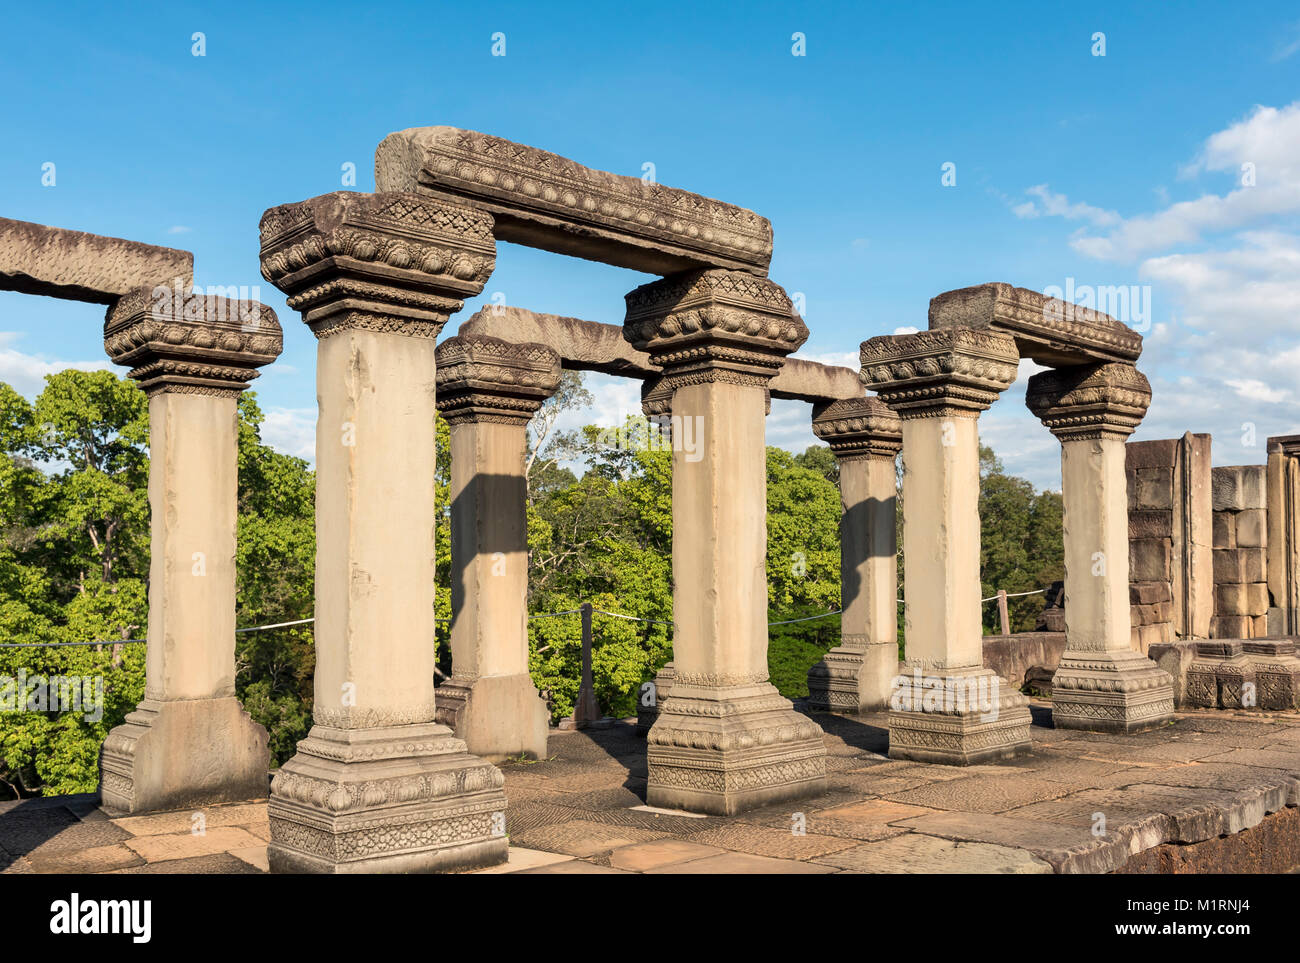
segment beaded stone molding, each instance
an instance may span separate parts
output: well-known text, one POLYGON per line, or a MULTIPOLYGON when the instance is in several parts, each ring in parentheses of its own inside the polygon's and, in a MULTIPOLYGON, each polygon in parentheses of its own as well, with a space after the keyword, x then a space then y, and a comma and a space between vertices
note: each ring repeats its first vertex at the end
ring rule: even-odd
POLYGON ((765 276, 771 256, 773 238, 770 222, 752 211, 643 179, 591 169, 559 155, 481 133, 450 127, 411 128, 387 136, 376 149, 376 186, 379 191, 417 191, 482 208, 495 216, 497 238, 656 274, 669 274, 691 269, 722 267, 765 276))
POLYGON ((180 286, 137 289, 117 300, 107 311, 104 329, 104 346, 114 363, 132 368, 129 373, 149 394, 158 391, 222 396, 237 395, 260 373, 256 369, 274 361, 283 349, 282 333, 274 311, 259 302, 196 294, 180 286))
POLYGON ((902 434, 901 421, 897 414, 878 398, 863 397, 839 400, 816 410, 812 423, 812 429, 815 435, 827 444, 838 458, 869 455, 892 457, 898 454, 902 447, 902 434))
POLYGON ((262 275, 287 295, 289 306, 298 311, 318 337, 343 328, 358 328, 434 338, 450 315, 462 307, 464 299, 479 294, 495 266, 495 245, 490 214, 413 194, 375 194, 337 192, 267 210, 260 221, 262 275))
POLYGON ((559 354, 547 346, 534 343, 515 344, 489 336, 450 337, 436 348, 436 406, 449 424, 474 421, 500 421, 525 423, 559 385, 561 370, 559 354))
MULTIPOLYGON (((936 330, 957 327, 999 330, 1014 336, 1021 354, 1047 365, 1064 365, 1114 361, 1134 363, 1142 351, 1142 336, 1104 312, 1003 283, 988 283, 943 293, 932 299, 929 308, 929 329, 936 330)), ((1115 292, 1127 294, 1127 289, 1117 288, 1115 292)))
POLYGON ((635 348, 648 353, 652 364, 663 367, 666 384, 674 390, 681 386, 717 381, 765 387, 782 366, 785 356, 798 348, 808 338, 808 330, 783 289, 773 281, 734 271, 708 270, 676 275, 640 286, 625 296, 627 310, 623 331, 625 339, 635 348))
POLYGON ((876 337, 861 344, 862 382, 877 391, 881 400, 903 418, 977 414, 988 407, 1016 378, 1019 356, 1011 335, 994 331, 953 328, 909 334, 876 337))
POLYGON ((1145 376, 1131 364, 1107 363, 1048 370, 1030 377, 1026 397, 1027 406, 1055 436, 1062 440, 1109 438, 1123 439, 1133 432, 1144 416, 1151 399, 1151 388, 1145 376))

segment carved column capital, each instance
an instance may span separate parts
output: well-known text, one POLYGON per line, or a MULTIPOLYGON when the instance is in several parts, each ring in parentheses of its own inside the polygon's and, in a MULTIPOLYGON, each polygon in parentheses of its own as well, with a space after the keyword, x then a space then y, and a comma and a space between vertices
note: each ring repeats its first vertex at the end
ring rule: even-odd
POLYGON ((902 450, 902 430, 900 417, 883 402, 873 396, 838 400, 815 410, 812 426, 813 433, 829 446, 837 459, 860 457, 878 457, 893 458, 902 450))
POLYGON ((717 269, 676 274, 636 288, 626 296, 627 309, 623 336, 638 350, 649 352, 651 363, 664 368, 664 382, 671 390, 688 385, 718 382, 764 387, 780 369, 786 355, 797 349, 808 337, 808 330, 783 289, 772 281, 742 272, 717 269))
POLYGON ((267 210, 260 221, 262 275, 287 295, 289 306, 298 311, 318 338, 340 330, 356 328, 421 337, 436 337, 451 314, 462 308, 464 299, 479 294, 496 264, 492 216, 484 212, 413 194, 375 194, 337 192, 267 210))
POLYGON ((277 359, 283 348, 282 333, 274 311, 259 302, 196 294, 179 284, 173 287, 139 288, 118 299, 107 311, 104 328, 104 347, 114 363, 130 367, 129 376, 140 383, 149 395, 159 391, 236 397, 259 373, 257 369, 277 359))
POLYGON ((535 343, 512 343, 489 336, 449 337, 436 349, 436 406, 449 424, 471 422, 526 423, 559 385, 561 374, 560 356, 548 346, 535 343))
POLYGON ((994 402, 999 394, 1015 381, 1020 357, 1012 336, 994 331, 963 328, 950 328, 902 335, 880 336, 861 344, 861 378, 864 385, 877 391, 881 400, 904 419, 920 417, 976 416, 994 402))
POLYGON ((1151 388, 1145 376, 1132 365, 1120 363, 1102 363, 1054 369, 1034 375, 1029 380, 1026 399, 1027 406, 1059 440, 1110 438, 1123 439, 1130 435, 1141 421, 1151 400, 1151 388))

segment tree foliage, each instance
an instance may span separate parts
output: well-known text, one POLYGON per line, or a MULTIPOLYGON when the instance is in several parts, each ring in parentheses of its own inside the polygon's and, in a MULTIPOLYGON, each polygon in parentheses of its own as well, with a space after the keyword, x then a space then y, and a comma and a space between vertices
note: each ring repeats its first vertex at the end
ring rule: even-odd
MULTIPOLYGON (((49 376, 39 397, 30 402, 0 383, 0 641, 29 647, 0 649, 0 676, 77 675, 103 679, 103 716, 35 711, 0 712, 0 794, 88 792, 97 784, 97 752, 104 737, 143 697, 145 645, 123 643, 146 634, 149 564, 148 403, 138 386, 109 372, 65 371, 49 376), (49 647, 60 641, 95 645, 49 647)), ((592 402, 579 375, 567 372, 562 389, 547 401, 530 428, 526 454, 530 672, 539 688, 549 692, 555 718, 572 713, 581 675, 581 603, 595 606, 593 668, 598 702, 612 716, 635 713, 640 686, 672 657, 672 454, 669 434, 645 418, 631 417, 616 432, 594 426, 560 430, 592 402)), ((818 444, 799 454, 766 449, 768 614, 769 632, 769 669, 772 682, 788 697, 806 695, 806 672, 840 637, 839 467, 827 448, 818 444)), ((307 463, 261 444, 262 413, 250 392, 238 403, 237 625, 247 627, 309 619, 314 605, 314 475, 307 463)), ((985 595, 1042 589, 1062 575, 1061 496, 1005 474, 990 449, 981 450, 982 575, 985 595)), ((314 647, 310 624, 236 635, 236 692, 253 718, 269 730, 273 766, 287 760, 311 724, 314 647)), ((437 422, 436 637, 437 665, 450 675, 450 451, 448 426, 437 422)), ((1013 630, 1032 629, 1042 596, 1012 600, 1013 630)), ((996 605, 984 606, 985 631, 998 631, 996 605)))

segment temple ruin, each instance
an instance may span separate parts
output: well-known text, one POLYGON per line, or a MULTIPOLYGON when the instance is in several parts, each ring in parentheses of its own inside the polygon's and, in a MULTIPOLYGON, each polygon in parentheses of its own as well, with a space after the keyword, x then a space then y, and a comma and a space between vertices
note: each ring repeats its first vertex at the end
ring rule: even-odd
MULTIPOLYGON (((503 759, 545 756, 549 714, 528 673, 525 426, 570 369, 637 378, 646 415, 701 419, 700 458, 673 450, 673 654, 643 711, 650 806, 724 816, 825 791, 827 764, 822 728, 767 680, 765 415, 773 397, 808 402, 812 430, 836 456, 841 490, 841 642, 810 670, 808 710, 852 714, 889 711, 889 757, 962 766, 1011 758, 1029 749, 1031 717, 1020 661, 992 658, 981 625, 978 419, 1014 381, 1025 357, 1049 368, 1029 379, 1027 407, 1060 442, 1065 523, 1064 633, 1058 646, 1036 644, 1030 663, 1049 664, 1054 726, 1126 735, 1165 725, 1180 706, 1300 708, 1300 563, 1295 521, 1300 489, 1300 435, 1269 439, 1267 466, 1211 468, 1209 436, 1129 444, 1151 400, 1138 334, 1108 316, 1003 283, 983 284, 933 298, 926 331, 865 339, 858 371, 792 358, 810 333, 787 293, 768 274, 774 235, 765 217, 721 201, 584 167, 563 157, 471 131, 435 126, 392 133, 376 149, 376 193, 337 192, 271 208, 260 218, 261 270, 317 338, 315 696, 312 730, 269 785, 272 871, 337 873, 456 870, 505 860, 503 759), (628 293, 621 326, 493 305, 478 312, 439 344, 441 329, 491 278, 499 240, 659 275, 628 293), (435 417, 441 413, 451 430, 452 676, 434 687, 435 417), (906 650, 900 663, 897 628, 896 460, 901 453, 906 650)), ((192 258, 184 252, 13 221, 0 221, 0 288, 107 304, 104 347, 149 394, 151 550, 146 698, 102 746, 102 806, 111 813, 138 813, 268 797, 266 736, 234 699, 235 398, 282 349, 280 326, 268 307, 193 294, 192 258), (207 558, 207 577, 191 577, 194 552, 207 558)))

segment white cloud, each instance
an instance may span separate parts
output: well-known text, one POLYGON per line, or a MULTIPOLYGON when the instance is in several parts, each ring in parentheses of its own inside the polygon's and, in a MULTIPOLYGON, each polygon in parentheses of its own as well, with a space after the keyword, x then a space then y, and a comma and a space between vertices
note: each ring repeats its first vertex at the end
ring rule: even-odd
POLYGON ((44 389, 45 376, 62 370, 71 369, 87 371, 111 369, 115 367, 105 359, 90 361, 56 361, 43 356, 24 353, 12 347, 23 335, 19 332, 0 332, 0 381, 8 384, 26 398, 33 399, 44 389))
POLYGON ((1051 192, 1046 184, 1040 184, 1027 189, 1025 193, 1038 200, 1027 201, 1013 207, 1013 215, 1023 219, 1030 219, 1042 216, 1057 216, 1069 220, 1085 220, 1096 226, 1107 226, 1118 223, 1121 219, 1116 211, 1107 210, 1080 202, 1071 203, 1065 194, 1051 192))
POLYGON ((1070 242, 1080 254, 1104 260, 1125 261, 1180 245, 1193 244, 1224 231, 1238 230, 1282 216, 1300 213, 1300 100, 1282 108, 1256 106, 1247 117, 1208 137, 1199 155, 1179 172, 1184 179, 1213 173, 1230 177, 1234 188, 1223 194, 1207 193, 1197 198, 1171 204, 1155 212, 1121 220, 1107 235, 1081 235, 1070 242))
POLYGON ((167 228, 167 233, 172 235, 189 233, 193 230, 191 227, 182 225, 175 225, 167 228))
POLYGON ((283 453, 305 459, 309 462, 314 462, 315 450, 315 432, 317 412, 314 408, 297 409, 283 408, 269 408, 264 411, 264 420, 261 427, 262 442, 283 453))

